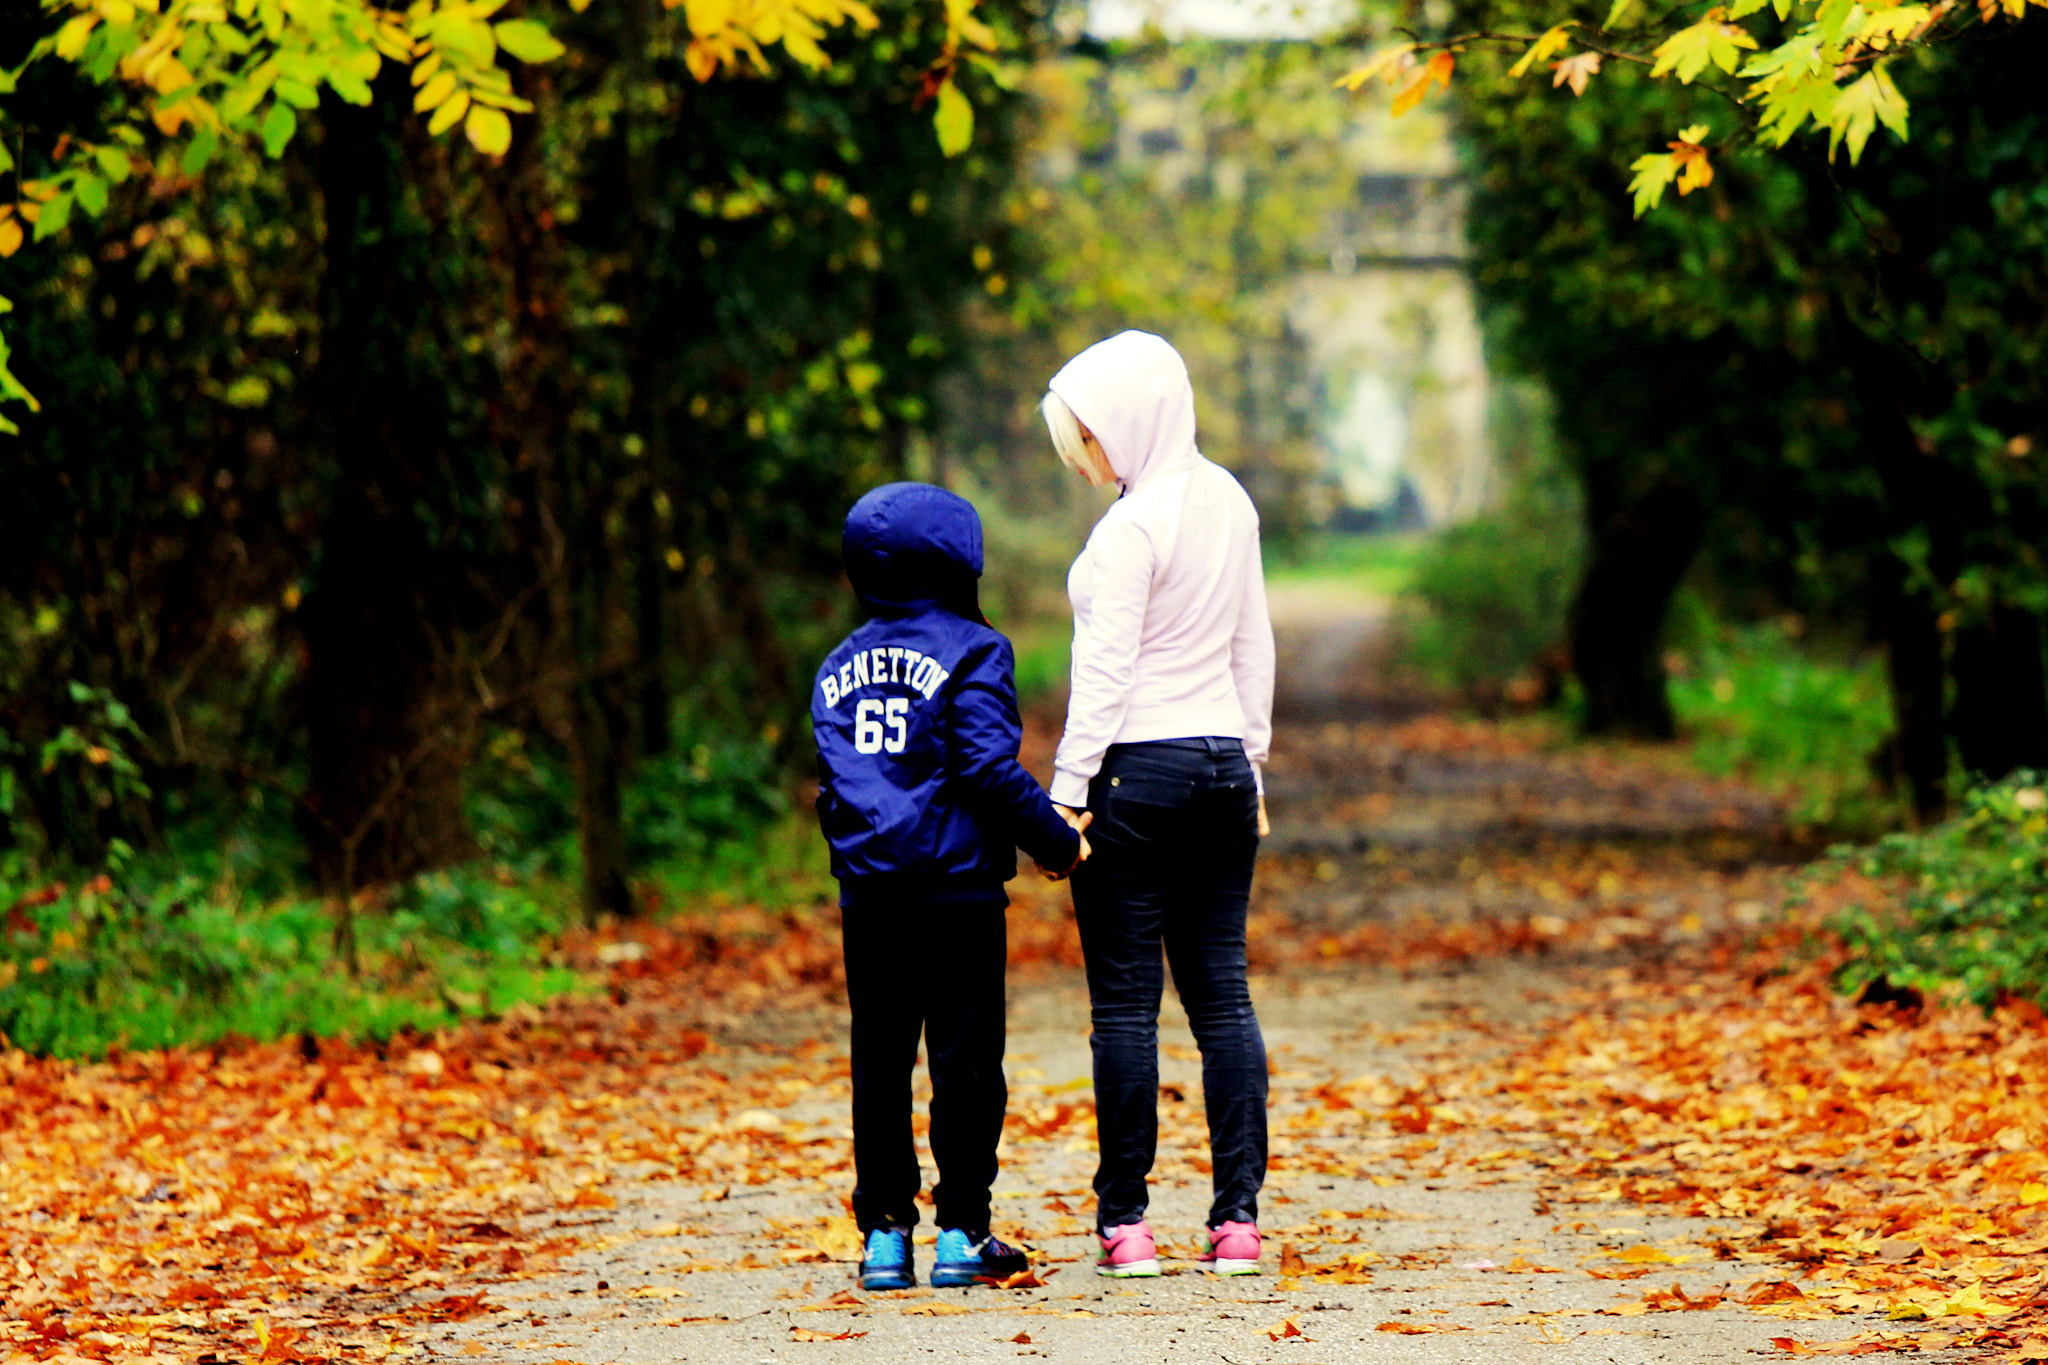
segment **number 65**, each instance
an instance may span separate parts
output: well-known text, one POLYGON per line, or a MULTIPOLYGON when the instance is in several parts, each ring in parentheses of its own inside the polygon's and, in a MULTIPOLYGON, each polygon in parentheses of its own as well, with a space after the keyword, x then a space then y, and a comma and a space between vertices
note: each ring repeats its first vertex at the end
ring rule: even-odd
POLYGON ((854 741, 856 751, 863 754, 883 752, 902 753, 907 744, 907 718, 910 702, 909 698, 891 698, 885 701, 869 698, 858 703, 855 714, 854 741), (889 730, 885 738, 885 722, 889 730))

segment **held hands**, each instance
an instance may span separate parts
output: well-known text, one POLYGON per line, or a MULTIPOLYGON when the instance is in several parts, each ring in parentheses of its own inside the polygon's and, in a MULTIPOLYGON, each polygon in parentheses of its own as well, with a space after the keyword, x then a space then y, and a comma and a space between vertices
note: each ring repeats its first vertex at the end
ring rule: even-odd
POLYGON ((1047 879, 1056 881, 1071 875, 1092 853, 1085 832, 1092 822, 1093 814, 1089 811, 1078 811, 1072 808, 1056 804, 1054 808, 1063 820, 1080 835, 1078 855, 1073 865, 1063 871, 1049 869, 1040 864, 1039 869, 1047 879))

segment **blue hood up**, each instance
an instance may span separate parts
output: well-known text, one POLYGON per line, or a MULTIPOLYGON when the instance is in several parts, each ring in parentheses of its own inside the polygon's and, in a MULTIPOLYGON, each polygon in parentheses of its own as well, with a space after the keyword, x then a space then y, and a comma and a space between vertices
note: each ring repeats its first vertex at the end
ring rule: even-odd
POLYGON ((874 616, 895 619, 936 603, 972 621, 981 621, 976 585, 984 567, 982 527, 977 512, 967 500, 945 489, 914 481, 882 485, 865 494, 847 514, 843 535, 843 561, 850 581, 863 606, 874 616))

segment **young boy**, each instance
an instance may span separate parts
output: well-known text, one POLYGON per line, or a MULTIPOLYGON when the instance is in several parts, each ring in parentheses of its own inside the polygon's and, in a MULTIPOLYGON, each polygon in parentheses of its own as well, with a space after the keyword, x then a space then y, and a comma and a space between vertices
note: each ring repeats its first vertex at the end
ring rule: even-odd
POLYGON ((1086 855, 1081 828, 1068 826, 1017 758, 1021 737, 1010 642, 986 623, 978 607, 977 582, 983 567, 981 524, 969 502, 935 485, 896 482, 866 493, 847 516, 842 544, 847 574, 869 618, 827 657, 817 676, 811 707, 821 775, 817 810, 841 887, 845 965, 852 1024, 851 1067, 856 1184, 852 1210, 866 1242, 859 1280, 869 1290, 913 1287, 911 1238, 921 1177, 911 1129, 911 1074, 923 1031, 933 1088, 929 1138, 942 1180, 933 1189, 939 1233, 933 1286, 963 1285, 1028 1269, 1025 1254, 990 1235, 990 1192, 1007 1101, 1002 1065, 1005 1031, 1006 891, 1019 845, 1052 874, 1065 875, 1086 855))

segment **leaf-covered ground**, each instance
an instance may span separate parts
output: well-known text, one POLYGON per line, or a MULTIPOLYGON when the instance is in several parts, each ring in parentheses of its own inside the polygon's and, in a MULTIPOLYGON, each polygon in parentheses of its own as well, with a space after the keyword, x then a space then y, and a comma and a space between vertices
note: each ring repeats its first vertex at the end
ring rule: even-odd
MULTIPOLYGON (((1257 993, 1275 1055, 1269 1275, 1212 1281, 1191 1262, 1207 1180, 1196 1058, 1169 1010, 1157 1221, 1171 1254, 1165 1279, 1131 1287, 1098 1282, 1087 1269, 1092 1148, 1084 1005, 1063 889, 1020 880, 1012 920, 1012 1107, 998 1201, 1002 1224, 1036 1250, 1034 1276, 1007 1289, 854 1293, 843 1020, 831 913, 772 918, 741 911, 576 946, 609 974, 609 990, 464 1030, 375 1049, 328 1044, 127 1055, 89 1066, 8 1056, 0 1066, 0 1283, 10 1352, 41 1360, 363 1360, 451 1354, 517 1361, 1106 1358, 1274 1361, 1748 1360, 1756 1353, 1943 1352, 1939 1358, 2048 1359, 2048 1029, 2032 1010, 1983 1015, 1843 1000, 1779 908, 1796 867, 1767 802, 1686 780, 1660 759, 1553 751, 1533 732, 1428 719, 1297 727, 1274 767, 1275 850, 1262 870, 1253 935, 1257 993)), ((1801 917, 1884 887, 1820 887, 1801 917)))

